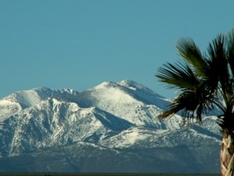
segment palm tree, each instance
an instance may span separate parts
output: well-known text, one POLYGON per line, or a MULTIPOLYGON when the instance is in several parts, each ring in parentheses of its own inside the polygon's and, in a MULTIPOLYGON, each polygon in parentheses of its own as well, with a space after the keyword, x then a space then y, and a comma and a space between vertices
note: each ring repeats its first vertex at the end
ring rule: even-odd
POLYGON ((176 46, 178 52, 182 59, 175 64, 167 63, 160 67, 157 74, 155 76, 162 82, 166 83, 171 88, 178 90, 178 96, 173 99, 167 110, 160 115, 161 118, 165 118, 171 116, 179 111, 183 113, 185 118, 196 118, 198 122, 201 122, 203 117, 206 113, 211 111, 215 108, 219 108, 221 113, 217 114, 217 123, 221 126, 222 142, 220 155, 221 165, 221 172, 222 176, 234 176, 234 108, 233 110, 234 102, 234 29, 227 34, 228 35, 220 34, 208 45, 207 53, 202 54, 197 46, 192 39, 184 38, 179 40, 176 46))

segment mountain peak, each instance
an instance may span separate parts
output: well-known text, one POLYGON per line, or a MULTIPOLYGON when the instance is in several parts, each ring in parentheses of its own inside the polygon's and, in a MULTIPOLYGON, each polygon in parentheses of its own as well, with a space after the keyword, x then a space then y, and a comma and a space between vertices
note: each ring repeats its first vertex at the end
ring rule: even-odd
POLYGON ((45 100, 49 98, 54 98, 66 100, 71 100, 79 94, 78 92, 72 89, 52 89, 45 87, 37 87, 39 88, 35 88, 28 90, 26 90, 18 91, 2 99, 2 100, 6 100, 17 103, 21 105, 23 109, 28 107, 33 106, 39 103, 43 100, 45 100))
POLYGON ((38 92, 47 92, 52 90, 50 88, 43 86, 41 86, 39 87, 31 89, 38 92))
POLYGON ((144 86, 134 81, 127 79, 124 80, 120 81, 119 84, 125 87, 127 87, 134 90, 139 89, 149 89, 144 86))
POLYGON ((100 84, 94 87, 94 89, 106 88, 116 86, 114 85, 118 85, 114 82, 110 81, 105 81, 100 84))

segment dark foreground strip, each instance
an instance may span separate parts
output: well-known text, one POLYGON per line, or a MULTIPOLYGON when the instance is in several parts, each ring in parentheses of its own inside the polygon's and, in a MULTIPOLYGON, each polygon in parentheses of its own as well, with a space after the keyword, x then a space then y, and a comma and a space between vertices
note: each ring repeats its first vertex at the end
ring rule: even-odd
POLYGON ((0 176, 220 176, 220 174, 185 174, 178 174, 154 173, 119 173, 1 173, 0 171, 0 176))

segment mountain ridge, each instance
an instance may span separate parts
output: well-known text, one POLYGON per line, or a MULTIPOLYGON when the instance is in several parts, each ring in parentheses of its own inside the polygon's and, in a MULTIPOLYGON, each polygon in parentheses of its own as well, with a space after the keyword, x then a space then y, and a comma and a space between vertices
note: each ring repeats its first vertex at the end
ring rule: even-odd
MULTIPOLYGON (((0 144, 2 147, 0 151, 0 167, 2 162, 6 162, 12 166, 12 162, 19 164, 13 169, 20 169, 20 164, 15 160, 25 156, 34 160, 37 155, 38 161, 34 162, 41 166, 40 171, 48 171, 47 164, 52 168, 57 168, 53 163, 62 168, 66 166, 71 172, 76 171, 82 172, 87 171, 92 172, 97 170, 101 172, 106 170, 103 165, 99 168, 90 165, 90 170, 82 165, 74 170, 74 163, 79 163, 79 160, 84 160, 89 166, 96 157, 100 155, 99 162, 112 154, 118 158, 111 157, 120 167, 109 166, 119 172, 130 172, 134 168, 140 172, 146 172, 153 171, 167 172, 167 170, 161 170, 156 166, 166 162, 176 163, 177 160, 181 165, 171 166, 171 171, 175 172, 179 172, 178 168, 186 165, 184 172, 196 171, 195 167, 199 168, 199 172, 218 172, 219 159, 216 152, 219 150, 220 136, 218 132, 219 128, 215 123, 215 117, 208 117, 204 119, 204 125, 200 126, 193 124, 189 127, 182 126, 182 116, 176 115, 163 121, 156 118, 166 107, 170 101, 159 95, 153 91, 142 85, 130 80, 124 80, 119 82, 104 82, 90 89, 80 92, 70 89, 51 89, 44 87, 23 91, 19 91, 8 96, 0 100, 0 109, 2 113, 0 117, 0 144), (192 157, 196 159, 187 163, 179 160, 179 153, 186 158, 192 157), (93 159, 82 159, 83 155, 76 149, 72 146, 76 146, 93 159), (207 168, 199 164, 208 161, 210 158, 215 163, 207 168), (98 153, 89 154, 84 149, 90 147, 98 153), (60 164, 51 160, 57 156, 64 162, 60 164), (144 163, 141 171, 137 167, 136 162, 140 162, 144 163), (67 155, 60 155, 52 150, 60 150, 67 155), (43 154, 48 148, 51 152, 48 156, 43 154), (120 163, 122 162, 129 166, 129 170, 120 163), (209 153, 208 158, 203 157, 204 153, 209 153), (156 168, 148 167, 149 163, 156 168), (40 163, 40 158, 42 159, 44 163, 40 163), (125 153, 127 156, 120 156, 125 153), (81 154, 73 153, 76 151, 81 154), (183 148, 184 154, 181 153, 183 148), (45 161, 47 157, 48 162, 45 161)), ((20 171, 24 171, 32 168, 25 166, 20 171)), ((2 171, 9 169, 3 166, 2 171)), ((49 171, 58 171, 51 168, 49 171)), ((38 169, 33 166, 34 170, 38 169)))

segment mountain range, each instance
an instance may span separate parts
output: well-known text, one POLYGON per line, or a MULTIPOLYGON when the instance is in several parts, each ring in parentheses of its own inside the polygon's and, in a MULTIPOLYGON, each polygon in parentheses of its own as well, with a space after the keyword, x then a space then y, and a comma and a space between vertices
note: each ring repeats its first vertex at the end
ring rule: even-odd
POLYGON ((0 99, 0 172, 67 172, 86 173, 86 172, 131 173, 219 173, 220 168, 219 163, 219 156, 221 135, 214 116, 205 117, 202 124, 198 124, 194 122, 185 124, 182 117, 177 114, 167 119, 163 120, 158 119, 158 115, 166 109, 170 102, 170 100, 157 94, 157 93, 142 85, 130 80, 125 80, 118 82, 104 82, 90 89, 80 92, 70 89, 51 89, 43 87, 22 91, 15 92, 4 98, 0 99))

